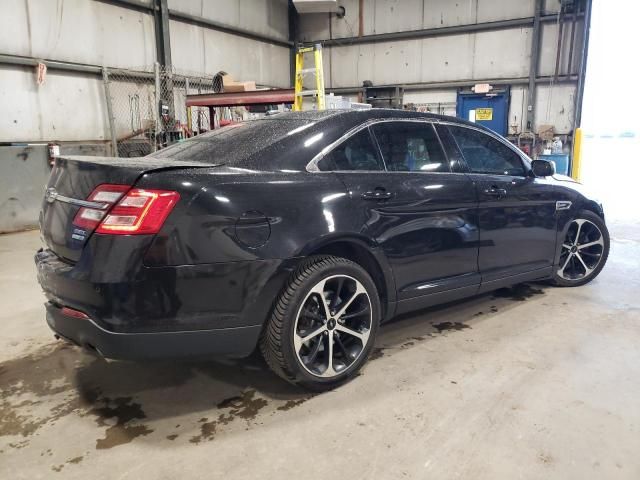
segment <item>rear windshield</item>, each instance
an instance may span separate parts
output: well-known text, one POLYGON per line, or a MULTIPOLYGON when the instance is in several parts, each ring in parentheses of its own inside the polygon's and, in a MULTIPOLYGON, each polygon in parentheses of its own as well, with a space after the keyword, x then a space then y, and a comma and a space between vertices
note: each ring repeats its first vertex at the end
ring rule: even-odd
POLYGON ((294 135, 313 125, 313 120, 307 119, 272 119, 254 120, 231 125, 202 134, 170 146, 151 155, 157 158, 168 158, 214 164, 237 165, 255 154, 280 140, 294 135))

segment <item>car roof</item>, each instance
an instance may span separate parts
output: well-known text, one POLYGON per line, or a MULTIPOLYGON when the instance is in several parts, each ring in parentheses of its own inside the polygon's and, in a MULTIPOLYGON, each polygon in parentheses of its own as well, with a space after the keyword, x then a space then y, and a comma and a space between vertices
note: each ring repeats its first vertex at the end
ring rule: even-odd
POLYGON ((372 108, 365 110, 336 110, 287 112, 270 115, 208 132, 170 146, 149 156, 157 158, 169 158, 207 164, 221 164, 253 169, 303 169, 311 159, 327 146, 340 139, 350 130, 373 120, 385 120, 422 119, 472 125, 493 134, 489 129, 454 117, 405 110, 372 108))
POLYGON ((459 124, 472 126, 493 133, 491 130, 481 125, 456 117, 426 112, 386 108, 372 108, 370 109, 336 109, 320 111, 284 112, 261 118, 261 120, 298 120, 302 122, 311 122, 337 121, 346 126, 355 126, 366 121, 370 120, 390 118, 397 119, 427 119, 439 121, 445 121, 459 124))
POLYGON ((265 119, 282 120, 280 119, 296 120, 320 120, 327 119, 331 117, 343 117, 372 118, 385 117, 406 118, 434 118, 439 119, 444 118, 458 120, 454 117, 450 117, 429 113, 406 110, 385 108, 372 108, 368 109, 333 109, 318 111, 314 110, 308 111, 297 111, 299 112, 289 111, 267 116, 261 118, 265 119))

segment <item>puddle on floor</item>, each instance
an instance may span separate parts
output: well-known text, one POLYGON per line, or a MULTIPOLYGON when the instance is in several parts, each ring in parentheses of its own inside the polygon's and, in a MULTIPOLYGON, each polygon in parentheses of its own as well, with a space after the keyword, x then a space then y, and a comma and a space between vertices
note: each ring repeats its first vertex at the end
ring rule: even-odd
POLYGON ((443 322, 436 324, 432 326, 437 329, 439 334, 445 331, 458 331, 471 328, 470 326, 464 323, 460 322, 451 322, 445 321, 447 322, 443 322))
MULTIPOLYGON (((112 449, 144 437, 157 437, 157 420, 185 415, 194 419, 175 426, 175 432, 163 430, 160 441, 173 442, 182 437, 196 443, 214 438, 222 426, 241 421, 249 428, 268 405, 273 405, 272 414, 282 414, 299 406, 313 396, 285 383, 267 370, 266 366, 251 360, 234 365, 213 362, 174 364, 111 362, 85 354, 80 350, 62 342, 41 347, 32 354, 0 363, 0 446, 0 455, 28 447, 33 436, 46 434, 41 430, 53 426, 62 418, 72 415, 92 420, 97 426, 93 440, 96 450, 112 449), (239 392, 216 402, 214 397, 235 391, 239 392), (190 398, 187 402, 174 402, 174 398, 190 398)), ((57 473, 67 465, 79 463, 82 457, 78 456, 66 462, 52 467, 57 473)), ((47 451, 46 456, 53 456, 55 452, 47 451)))
POLYGON ((512 287, 499 289, 492 293, 493 298, 503 298, 518 301, 524 301, 534 296, 545 294, 544 289, 533 287, 528 284, 519 284, 512 287))

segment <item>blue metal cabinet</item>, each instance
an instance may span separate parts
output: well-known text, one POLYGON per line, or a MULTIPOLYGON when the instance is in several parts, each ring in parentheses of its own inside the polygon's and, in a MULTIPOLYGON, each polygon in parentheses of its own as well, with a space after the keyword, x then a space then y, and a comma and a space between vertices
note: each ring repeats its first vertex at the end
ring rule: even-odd
POLYGON ((542 154, 538 156, 538 159, 552 161, 555 163, 555 169, 557 173, 564 175, 569 175, 569 154, 542 154))
POLYGON ((458 92, 457 98, 456 115, 466 120, 470 120, 489 128, 497 133, 501 135, 507 135, 508 131, 508 119, 510 92, 508 88, 499 91, 491 92, 488 94, 482 94, 458 92), (470 114, 473 109, 474 113, 470 114))

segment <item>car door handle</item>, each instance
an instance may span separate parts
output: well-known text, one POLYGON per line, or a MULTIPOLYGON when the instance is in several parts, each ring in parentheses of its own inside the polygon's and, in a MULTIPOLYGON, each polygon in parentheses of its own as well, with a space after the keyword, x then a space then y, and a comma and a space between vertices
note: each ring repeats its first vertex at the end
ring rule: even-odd
POLYGON ((488 195, 499 197, 503 197, 507 195, 507 190, 503 188, 500 188, 493 186, 489 188, 484 190, 484 193, 488 195))
POLYGON ((392 198, 394 194, 385 190, 379 189, 374 190, 366 192, 362 194, 362 198, 366 200, 386 200, 392 198))

